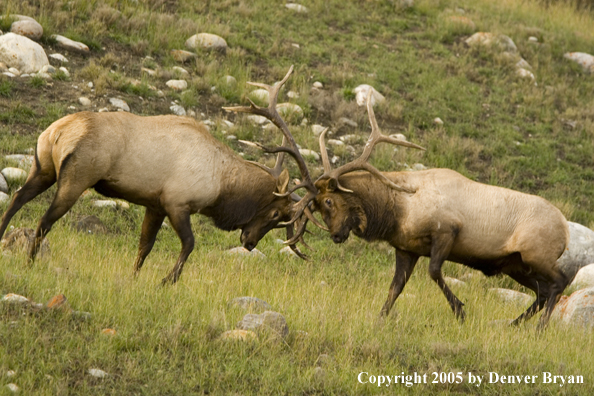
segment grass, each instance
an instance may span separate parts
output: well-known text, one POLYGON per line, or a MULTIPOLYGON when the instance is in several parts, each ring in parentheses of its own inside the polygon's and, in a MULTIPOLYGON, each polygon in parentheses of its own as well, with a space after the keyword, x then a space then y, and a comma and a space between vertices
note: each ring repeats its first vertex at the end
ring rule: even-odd
MULTIPOLYGON (((138 114, 164 114, 174 100, 215 122, 211 133, 247 158, 272 164, 271 158, 225 138, 230 134, 270 146, 280 142, 280 135, 252 125, 245 118, 223 112, 220 107, 247 103, 249 80, 271 84, 283 77, 292 63, 296 70, 278 99, 300 105, 308 122, 296 119, 290 128, 298 144, 307 149, 320 150, 310 124, 329 126, 334 138, 353 133, 359 137, 352 150, 342 145, 330 150, 343 164, 359 155, 370 129, 365 111, 354 104, 354 88, 363 83, 372 85, 387 98, 375 111, 381 129, 387 134, 398 133, 427 148, 426 153, 383 145, 376 149, 372 161, 381 170, 397 170, 416 163, 454 169, 475 180, 544 196, 560 208, 569 220, 594 227, 594 149, 592 143, 594 127, 594 79, 562 57, 568 51, 590 52, 594 41, 593 15, 559 2, 418 0, 408 9, 392 1, 303 0, 310 13, 297 15, 278 2, 233 0, 220 2, 79 0, 47 2, 7 0, 0 4, 0 15, 19 14, 36 17, 47 34, 58 33, 90 45, 91 55, 68 54, 70 78, 55 78, 49 85, 0 77, 0 154, 24 153, 35 144, 36 136, 54 121, 78 108, 77 97, 87 95, 98 109, 108 105, 108 97, 122 96, 138 114), (513 62, 495 50, 468 48, 463 42, 473 31, 467 26, 451 20, 450 16, 466 16, 476 24, 476 30, 508 35, 514 40, 522 57, 532 66, 537 85, 516 78, 513 62), (226 53, 197 51, 197 58, 182 65, 189 71, 188 90, 177 94, 164 84, 176 75, 171 49, 183 49, 185 40, 199 31, 220 34, 230 46, 226 53), (358 122, 357 129, 340 123, 341 116, 358 122), (156 71, 156 76, 141 76, 142 65, 156 71), (236 125, 226 130, 220 124, 224 118, 236 125), (313 82, 322 81, 324 89, 311 90, 313 82), (285 96, 290 89, 300 95, 294 100, 285 96), (529 43, 529 36, 537 37, 540 44, 529 43), (238 83, 226 83, 230 74, 238 83), (440 116, 443 126, 432 122, 440 116)), ((179 283, 173 287, 156 286, 174 265, 180 244, 171 227, 162 229, 155 247, 137 279, 131 275, 143 214, 141 207, 118 211, 96 208, 84 197, 49 233, 52 254, 28 267, 23 253, 4 254, 0 268, 0 294, 17 293, 42 303, 63 292, 73 309, 92 313, 88 320, 65 313, 0 304, 0 395, 11 393, 4 385, 16 382, 24 394, 54 395, 163 394, 371 394, 592 395, 594 370, 592 333, 552 323, 545 333, 535 333, 537 319, 515 329, 491 322, 518 316, 526 307, 501 303, 488 289, 497 286, 527 291, 506 278, 486 278, 459 265, 447 264, 444 271, 449 277, 468 278, 467 286, 453 289, 466 305, 467 323, 457 324, 441 292, 427 275, 427 261, 420 262, 391 316, 382 322, 377 319, 393 274, 394 250, 383 244, 367 244, 354 238, 337 247, 319 229, 307 236, 312 261, 304 262, 281 255, 276 240, 284 235, 272 231, 259 245, 266 259, 232 257, 225 250, 239 244, 238 232, 224 233, 199 216, 192 219, 197 243, 179 283), (282 343, 262 337, 249 343, 225 343, 218 336, 234 327, 246 312, 227 306, 231 298, 256 295, 286 317, 291 333, 282 343), (360 372, 376 375, 420 374, 463 373, 463 384, 419 384, 403 390, 358 383, 360 372), (468 384, 468 373, 488 377, 490 371, 505 375, 539 375, 536 384, 468 384), (79 235, 70 226, 82 214, 96 214, 111 232, 106 235, 79 235), (543 373, 583 376, 585 384, 563 385, 542 383, 543 373), (87 373, 93 367, 110 373, 106 379, 96 379, 87 373), (116 337, 100 333, 104 328, 116 329, 116 337), (16 377, 3 376, 14 369, 16 377)), ((53 188, 19 211, 10 225, 33 228, 51 202, 53 188)), ((307 159, 313 177, 321 173, 321 163, 307 159)), ((287 163, 293 177, 300 177, 293 162, 287 163)), ((41 44, 53 45, 47 36, 41 44)), ((2 155, 0 165, 9 166, 2 155)))

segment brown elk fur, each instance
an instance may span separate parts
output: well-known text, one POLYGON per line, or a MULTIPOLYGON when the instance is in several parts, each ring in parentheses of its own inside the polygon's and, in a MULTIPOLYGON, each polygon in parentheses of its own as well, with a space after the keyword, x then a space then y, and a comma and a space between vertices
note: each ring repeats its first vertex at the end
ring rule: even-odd
POLYGON ((146 207, 135 271, 139 270, 154 244, 156 236, 166 215, 182 242, 182 250, 174 268, 163 281, 176 282, 186 260, 195 245, 190 223, 190 214, 201 213, 212 218, 216 226, 225 230, 242 229, 241 241, 250 251, 266 233, 280 222, 290 219, 291 197, 277 197, 273 193, 286 193, 290 176, 285 169, 277 178, 255 165, 243 160, 230 149, 210 135, 204 126, 189 118, 173 116, 143 117, 124 112, 110 113, 81 112, 59 119, 40 135, 36 149, 35 160, 24 186, 17 192, 2 219, 0 234, 1 239, 13 215, 25 204, 57 182, 58 186, 54 201, 39 222, 34 243, 30 246, 29 257, 33 261, 43 239, 56 221, 67 212, 87 188, 93 187, 100 193, 109 197, 120 198, 146 207))
POLYGON ((454 171, 445 169, 433 169, 419 172, 392 172, 383 174, 396 184, 408 189, 414 193, 396 191, 369 173, 363 172, 349 173, 335 178, 321 178, 315 183, 319 191, 315 203, 329 229, 335 243, 340 243, 348 238, 350 231, 367 241, 382 240, 391 244, 396 250, 396 269, 387 300, 381 311, 381 315, 387 315, 409 278, 419 257, 430 257, 429 274, 442 290, 455 314, 463 321, 465 315, 462 303, 444 282, 441 271, 444 260, 450 260, 481 271, 489 276, 504 273, 536 293, 536 301, 512 323, 526 320, 546 306, 539 325, 544 326, 568 281, 555 262, 566 248, 569 238, 567 221, 558 209, 543 198, 499 187, 474 182, 454 171), (353 192, 344 192, 337 188, 338 183, 353 192))

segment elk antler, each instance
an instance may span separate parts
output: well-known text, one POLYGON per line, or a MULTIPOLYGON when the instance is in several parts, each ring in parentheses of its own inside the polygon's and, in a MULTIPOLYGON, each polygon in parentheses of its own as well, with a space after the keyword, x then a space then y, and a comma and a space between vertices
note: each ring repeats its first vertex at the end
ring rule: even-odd
MULTIPOLYGON (((292 65, 284 78, 274 86, 270 86, 266 84, 250 82, 248 84, 265 89, 269 92, 269 103, 268 107, 260 107, 250 100, 250 106, 224 107, 225 111, 244 112, 264 116, 280 129, 284 137, 282 146, 274 148, 267 148, 257 143, 249 143, 270 153, 287 153, 293 157, 296 161, 302 177, 302 182, 281 196, 287 196, 292 194, 298 189, 305 188, 307 191, 306 195, 293 206, 294 214, 290 221, 279 223, 277 227, 292 227, 297 220, 302 217, 317 194, 317 190, 309 174, 305 161, 301 155, 297 145, 286 123, 280 116, 276 108, 278 95, 281 88, 293 72, 293 67, 292 65)), ((288 235, 289 241, 286 242, 291 246, 295 244, 301 237, 305 231, 307 221, 305 220, 299 224, 295 236, 288 235)))
POLYGON ((368 162, 369 157, 375 145, 382 142, 425 150, 425 148, 406 141, 393 138, 382 134, 376 120, 371 101, 371 89, 367 96, 367 108, 372 131, 361 155, 359 158, 336 169, 332 170, 328 157, 327 150, 325 144, 325 136, 327 129, 320 134, 319 142, 320 146, 324 172, 317 180, 328 179, 335 179, 337 183, 337 188, 344 192, 354 192, 345 188, 338 183, 338 176, 358 170, 362 170, 367 171, 379 179, 388 186, 398 191, 413 193, 411 190, 397 185, 390 180, 368 162))

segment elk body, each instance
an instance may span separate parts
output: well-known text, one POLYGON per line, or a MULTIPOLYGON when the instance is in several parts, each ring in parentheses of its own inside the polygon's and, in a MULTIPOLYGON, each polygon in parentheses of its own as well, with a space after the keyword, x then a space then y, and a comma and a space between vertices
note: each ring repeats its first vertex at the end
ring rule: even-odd
POLYGON ((91 187, 105 196, 123 199, 146 207, 138 253, 134 267, 138 272, 152 248, 164 218, 168 217, 182 244, 181 252, 174 268, 163 281, 176 283, 188 256, 194 248, 194 237, 191 229, 190 214, 200 213, 213 219, 215 225, 224 230, 242 229, 241 240, 245 248, 251 250, 266 233, 281 221, 290 219, 291 197, 273 195, 286 193, 290 177, 286 170, 281 173, 279 163, 275 174, 240 158, 229 148, 209 134, 205 127, 189 118, 173 116, 142 117, 123 112, 102 113, 82 112, 59 119, 39 136, 34 162, 25 184, 15 195, 3 216, 0 231, 1 239, 13 215, 25 204, 57 182, 57 190, 52 203, 41 219, 29 250, 29 259, 34 259, 42 241, 57 220, 69 210, 85 190, 91 187))
MULTIPOLYGON (((321 213, 335 243, 345 242, 351 232, 367 241, 380 240, 390 243, 396 250, 396 268, 387 299, 381 311, 381 315, 387 315, 410 277, 419 257, 430 257, 429 274, 441 289, 455 314, 462 321, 465 316, 462 303, 444 282, 441 270, 444 260, 450 260, 481 271, 488 276, 503 273, 535 292, 537 300, 512 323, 516 324, 528 319, 546 306, 538 326, 544 326, 569 280, 559 269, 556 261, 564 251, 569 239, 568 224, 561 212, 549 202, 540 197, 472 181, 452 170, 438 169, 414 172, 349 172, 363 168, 361 164, 356 168, 349 164, 331 171, 322 135, 320 139, 326 172, 314 183, 318 191, 314 205, 321 213)), ((367 158, 374 144, 387 138, 379 132, 369 101, 368 109, 372 127, 372 136, 366 147, 367 158)))

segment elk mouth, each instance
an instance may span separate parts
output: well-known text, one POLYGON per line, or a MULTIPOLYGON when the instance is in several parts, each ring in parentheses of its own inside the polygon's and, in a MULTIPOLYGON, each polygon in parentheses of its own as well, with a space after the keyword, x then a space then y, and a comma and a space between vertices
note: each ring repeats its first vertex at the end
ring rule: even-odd
POLYGON ((334 243, 338 244, 342 243, 348 239, 350 233, 350 229, 346 227, 344 228, 338 232, 332 234, 331 237, 334 243))
POLYGON ((256 246, 258 242, 258 240, 254 241, 253 238, 250 238, 250 232, 248 231, 243 231, 241 235, 240 240, 244 248, 248 250, 248 251, 252 251, 256 246))

